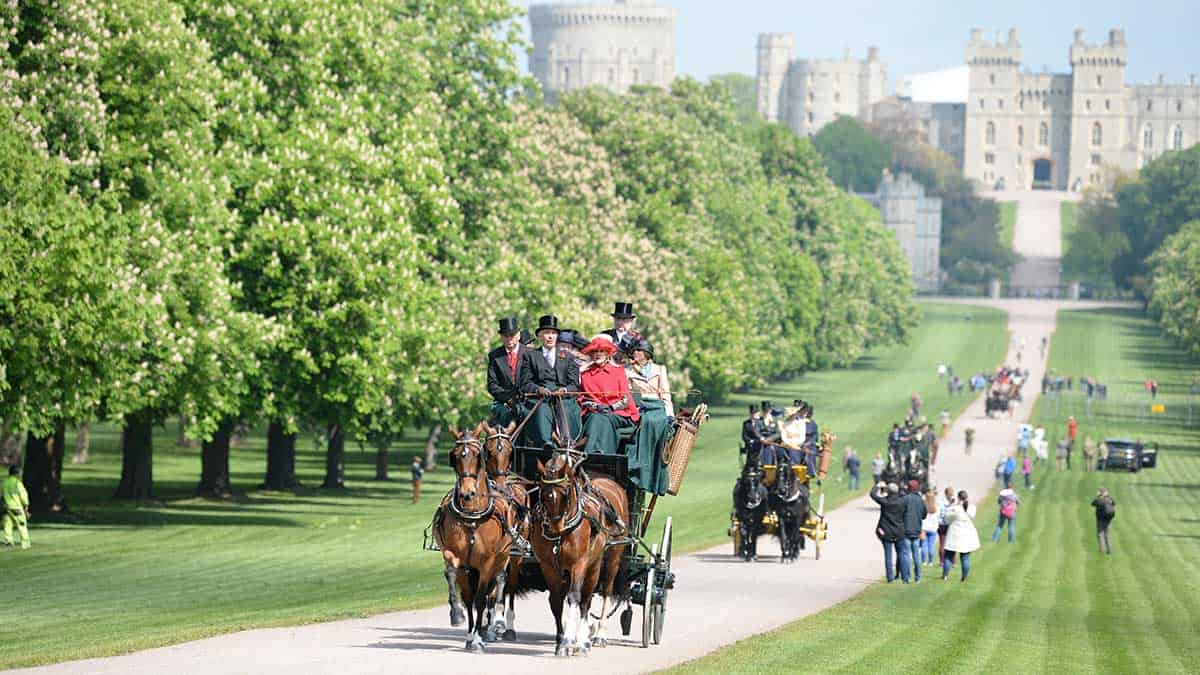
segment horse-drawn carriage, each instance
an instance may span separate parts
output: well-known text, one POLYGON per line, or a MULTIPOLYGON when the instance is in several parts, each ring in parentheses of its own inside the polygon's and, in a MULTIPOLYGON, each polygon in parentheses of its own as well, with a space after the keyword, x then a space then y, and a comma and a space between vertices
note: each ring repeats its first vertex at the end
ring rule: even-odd
POLYGON ((888 450, 888 460, 881 477, 883 482, 904 485, 915 479, 923 493, 930 485, 930 468, 936 458, 936 438, 930 425, 923 425, 919 428, 907 428, 899 441, 889 437, 888 450))
MULTIPOLYGON (((494 569, 495 585, 480 583, 477 572, 473 593, 462 593, 464 601, 475 601, 468 630, 467 648, 480 652, 486 640, 516 638, 513 628, 515 596, 528 591, 549 590, 558 630, 556 654, 569 655, 607 644, 605 622, 624 605, 620 620, 623 636, 631 633, 635 605, 641 608, 641 643, 644 648, 661 641, 669 592, 672 588, 673 518, 667 517, 659 540, 652 544, 646 541, 658 496, 645 489, 631 473, 628 451, 639 429, 623 429, 617 455, 581 452, 582 440, 556 437, 555 447, 534 447, 521 441, 516 423, 502 429, 483 425, 456 438, 456 447, 477 446, 484 460, 492 501, 466 518, 502 522, 496 529, 507 561, 502 570, 494 569), (507 520, 492 515, 502 502, 511 506, 507 520), (601 595, 600 613, 591 613, 592 594, 601 595)), ((707 406, 701 403, 693 411, 680 410, 657 457, 667 475, 666 494, 677 495, 700 427, 707 418, 707 406)), ((456 505, 464 490, 464 473, 482 477, 481 470, 451 453, 458 479, 426 532, 426 549, 442 551, 447 563, 452 625, 459 625, 463 619, 455 614, 456 580, 471 582, 471 575, 458 573, 467 566, 455 561, 454 574, 441 521, 461 517, 464 509, 456 505)), ((467 549, 483 542, 475 536, 479 526, 469 527, 467 549)))
POLYGON ((985 400, 985 413, 989 418, 1005 414, 1017 402, 1021 402, 1021 385, 1011 382, 1004 383, 993 383, 988 389, 985 400))
MULTIPOLYGON (((780 539, 781 562, 796 561, 807 540, 813 540, 815 557, 820 560, 822 543, 829 537, 828 522, 824 515, 824 498, 819 477, 816 508, 812 504, 811 477, 804 463, 792 464, 786 452, 777 453, 774 463, 761 465, 751 457, 744 464, 734 488, 728 535, 733 539, 734 555, 750 562, 757 559, 757 538, 763 535, 774 535, 780 539)), ((819 476, 827 470, 834 436, 826 431, 821 435, 819 476)))

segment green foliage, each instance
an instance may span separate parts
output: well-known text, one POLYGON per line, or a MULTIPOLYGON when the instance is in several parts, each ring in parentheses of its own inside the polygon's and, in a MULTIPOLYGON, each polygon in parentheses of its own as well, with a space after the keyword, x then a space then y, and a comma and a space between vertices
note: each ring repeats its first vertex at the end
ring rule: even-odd
POLYGON ((852 116, 840 116, 835 120, 825 125, 813 136, 812 143, 823 159, 834 184, 850 191, 869 193, 874 192, 881 178, 882 172, 891 163, 892 149, 852 116))
POLYGON ((1153 274, 1151 287, 1150 310, 1165 332, 1176 340, 1194 356, 1200 356, 1200 259, 1200 220, 1195 220, 1186 224, 1176 233, 1170 236, 1154 254, 1149 261, 1153 274))
POLYGON ((742 125, 751 125, 762 122, 757 109, 756 81, 753 77, 740 73, 715 74, 709 78, 710 82, 724 86, 732 98, 738 123, 742 125))
POLYGON ((1017 213, 1017 204, 1014 202, 1000 202, 998 206, 999 219, 998 220, 998 239, 1000 244, 1009 249, 1013 249, 1015 236, 1015 229, 1017 213))
POLYGON ((1075 226, 1066 237, 1063 261, 1063 273, 1066 278, 1079 281, 1097 288, 1110 289, 1116 287, 1113 276, 1114 262, 1130 250, 1129 238, 1122 231, 1117 203, 1110 193, 1089 189, 1075 211, 1075 226))

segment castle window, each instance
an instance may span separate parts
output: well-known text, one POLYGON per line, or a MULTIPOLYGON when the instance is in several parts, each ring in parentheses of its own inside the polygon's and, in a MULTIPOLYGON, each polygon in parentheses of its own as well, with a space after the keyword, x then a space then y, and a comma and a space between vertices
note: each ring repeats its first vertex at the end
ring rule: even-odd
POLYGON ((994 122, 988 121, 985 128, 985 143, 989 145, 994 145, 996 142, 996 128, 994 122))
POLYGON ((1102 145, 1102 126, 1099 122, 1093 123, 1091 140, 1093 146, 1098 146, 1102 145))
POLYGON ((1085 109, 1089 111, 1090 111, 1092 106, 1090 101, 1092 100, 1089 99, 1085 100, 1085 109))
POLYGON ((807 119, 809 124, 813 124, 814 122, 814 117, 815 117, 813 112, 809 112, 807 115, 807 119))
POLYGON ((1046 146, 1049 142, 1049 126, 1044 122, 1039 125, 1038 140, 1038 144, 1041 146, 1046 146))
POLYGON ((1182 112, 1183 110, 1183 101, 1181 100, 1177 100, 1176 103, 1176 108, 1177 112, 1182 112))
POLYGON ((990 74, 989 77, 989 82, 991 85, 995 85, 996 81, 996 79, 995 74, 990 74))
POLYGON ((1096 85, 1097 87, 1101 87, 1103 83, 1103 79, 1102 76, 1098 75, 1096 77, 1096 85))
POLYGON ((1047 110, 1049 106, 1049 101, 1048 97, 1043 97, 1042 100, 1042 108, 1043 110, 1047 110))
POLYGON ((833 99, 835 103, 841 102, 840 101, 840 92, 835 92, 834 95, 833 99))
POLYGON ((1181 150, 1183 147, 1183 130, 1181 126, 1177 125, 1174 128, 1172 136, 1172 148, 1176 150, 1181 150))
POLYGON ((1147 125, 1144 130, 1143 135, 1143 148, 1150 151, 1153 147, 1153 129, 1151 126, 1147 125))
POLYGON ((1004 99, 1000 98, 1002 99, 997 99, 997 103, 998 109, 1004 110, 1004 99))
POLYGON ((983 98, 979 98, 979 107, 981 110, 985 108, 985 102, 983 98))
POLYGON ((990 165, 995 165, 995 157, 994 153, 986 153, 984 158, 985 164, 990 165))
POLYGON ((1090 165, 1097 166, 1101 164, 1101 156, 1098 154, 1092 154, 1090 158, 1090 165))
POLYGON ((1105 99, 1105 110, 1111 110, 1111 102, 1109 99, 1105 99))
POLYGON ((615 70, 611 68, 608 71, 608 85, 614 85, 616 80, 615 77, 615 70))
POLYGON ((1152 111, 1153 109, 1153 101, 1151 100, 1147 100, 1146 103, 1146 111, 1152 111))
POLYGON ((1018 146, 1024 146, 1024 135, 1023 126, 1017 126, 1017 142, 1018 146))
POLYGON ((815 96, 813 92, 809 90, 808 97, 808 103, 813 104, 815 100, 815 96))
POLYGON ((565 88, 569 86, 570 82, 570 69, 568 66, 564 66, 562 70, 562 87, 565 88))
POLYGON ((639 69, 635 67, 632 71, 632 84, 637 85, 639 82, 639 69))

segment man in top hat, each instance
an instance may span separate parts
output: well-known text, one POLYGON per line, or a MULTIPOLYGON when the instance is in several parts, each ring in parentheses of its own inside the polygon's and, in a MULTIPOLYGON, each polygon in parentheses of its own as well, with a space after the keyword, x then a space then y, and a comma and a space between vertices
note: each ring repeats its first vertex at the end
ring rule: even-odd
POLYGON ((761 410, 762 418, 762 429, 760 437, 760 462, 764 465, 775 464, 777 454, 780 450, 777 446, 781 441, 781 425, 783 413, 782 409, 774 406, 770 401, 763 401, 761 410))
POLYGON ((742 431, 742 441, 743 445, 741 452, 746 455, 746 462, 750 464, 757 464, 761 449, 761 414, 756 404, 750 404, 749 409, 749 417, 743 422, 742 431))
POLYGON ((491 415, 494 424, 505 426, 514 421, 520 422, 527 412, 518 383, 523 358, 528 349, 521 341, 521 333, 516 317, 505 317, 498 320, 502 345, 487 354, 487 389, 493 400, 491 415))
POLYGON ((552 432, 557 428, 564 442, 578 437, 582 425, 580 408, 574 397, 552 397, 552 395, 567 392, 578 392, 580 383, 580 369, 574 357, 558 347, 559 330, 557 317, 550 315, 540 316, 537 331, 538 347, 526 350, 518 367, 518 386, 521 392, 531 397, 542 397, 542 402, 536 408, 526 430, 529 439, 540 446, 553 442, 552 432))
POLYGON ((818 446, 819 436, 819 428, 813 417, 814 412, 811 404, 805 401, 800 401, 801 414, 805 427, 805 434, 804 441, 801 446, 804 452, 804 461, 807 467, 809 476, 816 477, 818 476, 820 450, 818 446))
POLYGON ((631 351, 633 346, 642 338, 641 334, 635 329, 636 315, 633 311, 633 303, 623 302, 616 302, 612 313, 613 321, 613 328, 602 332, 608 335, 621 353, 627 353, 631 351))

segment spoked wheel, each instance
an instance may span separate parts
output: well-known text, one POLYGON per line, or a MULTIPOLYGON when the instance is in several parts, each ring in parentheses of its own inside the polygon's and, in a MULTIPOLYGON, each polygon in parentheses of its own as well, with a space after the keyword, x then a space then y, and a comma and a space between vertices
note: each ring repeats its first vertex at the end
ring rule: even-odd
POLYGON ((667 517, 665 524, 661 547, 660 566, 656 571, 656 583, 661 579, 662 585, 653 604, 653 644, 660 644, 665 616, 665 606, 670 582, 673 532, 672 517, 667 517))
POLYGON ((644 584, 645 595, 642 607, 643 611, 642 634, 642 648, 648 648, 652 643, 654 627, 653 591, 658 553, 658 544, 652 547, 651 563, 646 572, 646 579, 644 584))
POLYGON ((825 528, 825 523, 823 518, 818 518, 814 533, 815 559, 820 561, 822 549, 822 539, 824 538, 825 528))

